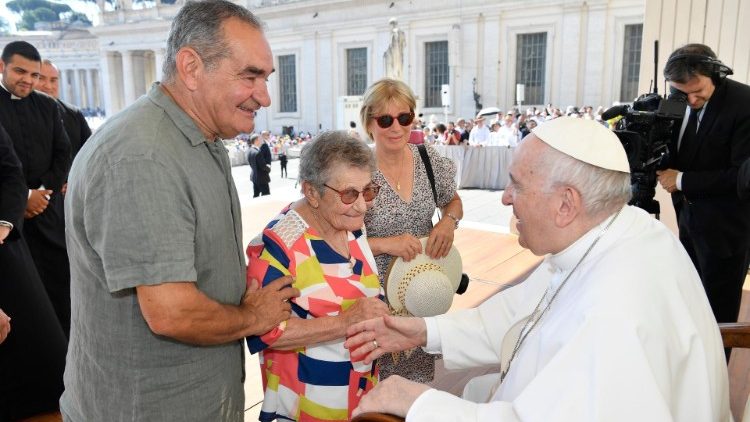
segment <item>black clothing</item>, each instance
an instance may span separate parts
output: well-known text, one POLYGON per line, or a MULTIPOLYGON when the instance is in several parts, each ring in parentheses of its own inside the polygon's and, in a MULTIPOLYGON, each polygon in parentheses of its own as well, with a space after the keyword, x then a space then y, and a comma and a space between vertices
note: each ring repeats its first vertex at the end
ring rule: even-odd
POLYGON ((251 180, 253 183, 253 197, 270 194, 270 186, 271 156, 270 149, 267 144, 261 143, 260 147, 255 146, 251 146, 247 153, 248 163, 251 168, 251 180))
MULTIPOLYGON (((27 236, 29 247, 35 257, 45 253, 46 257, 43 261, 36 259, 36 265, 39 272, 45 280, 55 277, 62 282, 47 283, 46 287, 49 295, 55 305, 55 309, 66 336, 69 336, 70 328, 69 324, 70 314, 70 270, 65 239, 64 195, 54 192, 48 206, 44 213, 48 218, 44 220, 39 220, 40 226, 28 230, 40 230, 38 234, 27 236), (47 251, 50 246, 46 241, 37 241, 44 238, 54 238, 58 253, 47 255, 47 251), (57 233, 53 236, 45 236, 45 233, 57 233), (43 223, 46 227, 39 228, 43 223)), ((57 103, 62 118, 63 126, 71 145, 71 162, 91 135, 91 131, 83 115, 79 109, 58 99, 57 103)))
POLYGON ((463 130, 465 131, 461 132, 460 139, 460 143, 463 144, 467 144, 469 139, 470 131, 468 130, 463 130))
POLYGON ((27 187, 31 189, 36 189, 43 185, 46 189, 50 189, 56 192, 60 190, 66 178, 70 165, 70 143, 64 130, 61 116, 56 100, 42 93, 34 91, 26 98, 13 100, 9 92, 0 87, 0 122, 12 140, 16 153, 23 166, 27 187))
POLYGON ((288 177, 287 166, 288 161, 287 156, 287 155, 282 153, 278 155, 281 171, 281 178, 288 177))
POLYGON ((42 186, 53 191, 47 209, 42 213, 23 222, 23 234, 36 266, 38 272, 46 288, 64 331, 68 335, 70 316, 70 297, 69 293, 70 275, 64 232, 64 221, 61 188, 67 177, 71 159, 70 151, 71 147, 64 128, 58 102, 45 94, 34 91, 28 96, 22 99, 12 99, 10 93, 4 89, 0 89, 0 125, 4 126, 10 136, 16 153, 22 163, 27 189, 37 189, 42 186))
POLYGON ((741 199, 748 200, 750 199, 750 158, 746 159, 742 166, 740 167, 738 175, 738 194, 741 199))
POLYGON ((750 86, 727 79, 717 85, 707 104, 695 136, 684 136, 678 153, 673 155, 671 167, 683 172, 680 191, 671 194, 678 220, 679 236, 699 273, 717 322, 735 322, 738 316, 743 284, 748 268, 750 241, 750 201, 738 198, 738 169, 750 155, 750 108, 741 106, 750 103, 750 86))
POLYGON ((19 161, 7 133, 0 126, 0 219, 12 223, 14 227, 0 248, 0 307, 11 319, 11 333, 0 346, 0 421, 14 420, 56 410, 63 390, 63 375, 66 353, 67 341, 37 272, 21 231, 28 192, 19 161))
POLYGON ((14 151, 12 143, 6 131, 0 125, 0 220, 11 223, 14 227, 9 234, 5 241, 15 240, 20 237, 20 232, 23 226, 23 216, 25 212, 28 192, 20 163, 14 151))
POLYGON ((71 147, 71 163, 80 149, 92 134, 87 122, 81 111, 76 107, 58 99, 57 102, 60 109, 62 119, 65 131, 68 137, 71 147))

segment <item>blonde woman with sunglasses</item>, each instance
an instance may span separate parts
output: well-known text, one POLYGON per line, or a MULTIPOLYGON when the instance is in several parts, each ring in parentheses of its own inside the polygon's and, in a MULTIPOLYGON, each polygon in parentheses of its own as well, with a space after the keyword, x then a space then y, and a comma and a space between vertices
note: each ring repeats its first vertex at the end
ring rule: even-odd
MULTIPOLYGON (((407 143, 415 116, 416 99, 411 89, 402 81, 386 78, 376 82, 368 88, 364 95, 360 115, 361 123, 370 139, 374 140, 377 168, 372 181, 380 186, 380 192, 365 217, 369 244, 374 254, 382 284, 384 275, 392 259, 399 256, 408 261, 423 251, 419 238, 428 237, 425 253, 434 258, 446 256, 453 243, 454 233, 463 214, 461 199, 456 191, 455 177, 456 169, 452 161, 439 155, 431 146, 425 146, 434 177, 435 201, 426 166, 416 145, 407 143), (436 209, 440 210, 441 219, 433 228, 432 219, 436 209)), ((394 373, 417 382, 429 382, 434 378, 434 357, 418 349, 408 354, 402 354, 395 358, 390 354, 380 358, 381 380, 394 373)))

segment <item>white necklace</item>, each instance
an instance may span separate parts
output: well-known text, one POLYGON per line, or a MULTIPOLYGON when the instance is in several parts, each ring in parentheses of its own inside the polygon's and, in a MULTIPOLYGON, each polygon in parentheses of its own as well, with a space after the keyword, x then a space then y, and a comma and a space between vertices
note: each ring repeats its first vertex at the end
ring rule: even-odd
POLYGON ((575 271, 597 243, 611 226, 622 210, 622 207, 612 218, 606 226, 599 232, 597 236, 573 268, 554 292, 547 303, 540 312, 540 308, 544 300, 547 296, 548 291, 540 299, 531 315, 524 325, 520 332, 512 353, 510 358, 506 366, 501 372, 500 381, 492 390, 491 395, 488 399, 488 402, 494 395, 495 391, 504 380, 521 346, 531 331, 537 326, 539 322, 546 313, 562 289, 575 271))

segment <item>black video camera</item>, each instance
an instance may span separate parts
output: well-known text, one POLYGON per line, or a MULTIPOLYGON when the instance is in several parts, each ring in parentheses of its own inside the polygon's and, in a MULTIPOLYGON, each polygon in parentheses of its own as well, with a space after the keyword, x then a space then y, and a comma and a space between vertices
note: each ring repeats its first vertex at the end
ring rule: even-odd
POLYGON ((629 204, 637 206, 658 217, 660 213, 659 203, 654 200, 657 179, 656 174, 657 170, 666 168, 670 156, 669 144, 679 130, 687 106, 685 94, 676 90, 666 99, 655 92, 642 95, 635 100, 632 106, 622 105, 612 107, 602 114, 602 119, 608 120, 619 116, 623 116, 616 124, 614 131, 620 140, 627 154, 631 173, 632 198, 629 204))

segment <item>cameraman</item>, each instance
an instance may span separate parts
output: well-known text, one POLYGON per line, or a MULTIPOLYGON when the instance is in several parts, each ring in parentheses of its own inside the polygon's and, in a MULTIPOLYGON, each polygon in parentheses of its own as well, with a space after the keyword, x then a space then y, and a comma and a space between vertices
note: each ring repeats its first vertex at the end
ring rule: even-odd
POLYGON ((671 194, 677 217, 680 240, 689 254, 701 278, 714 314, 718 322, 735 322, 738 316, 743 284, 748 269, 750 240, 750 201, 740 199, 737 192, 739 167, 750 155, 750 86, 725 78, 733 71, 718 60, 710 47, 700 44, 689 44, 674 51, 665 65, 664 76, 673 88, 685 93, 688 105, 673 151, 668 169, 657 172, 659 183, 671 194))

